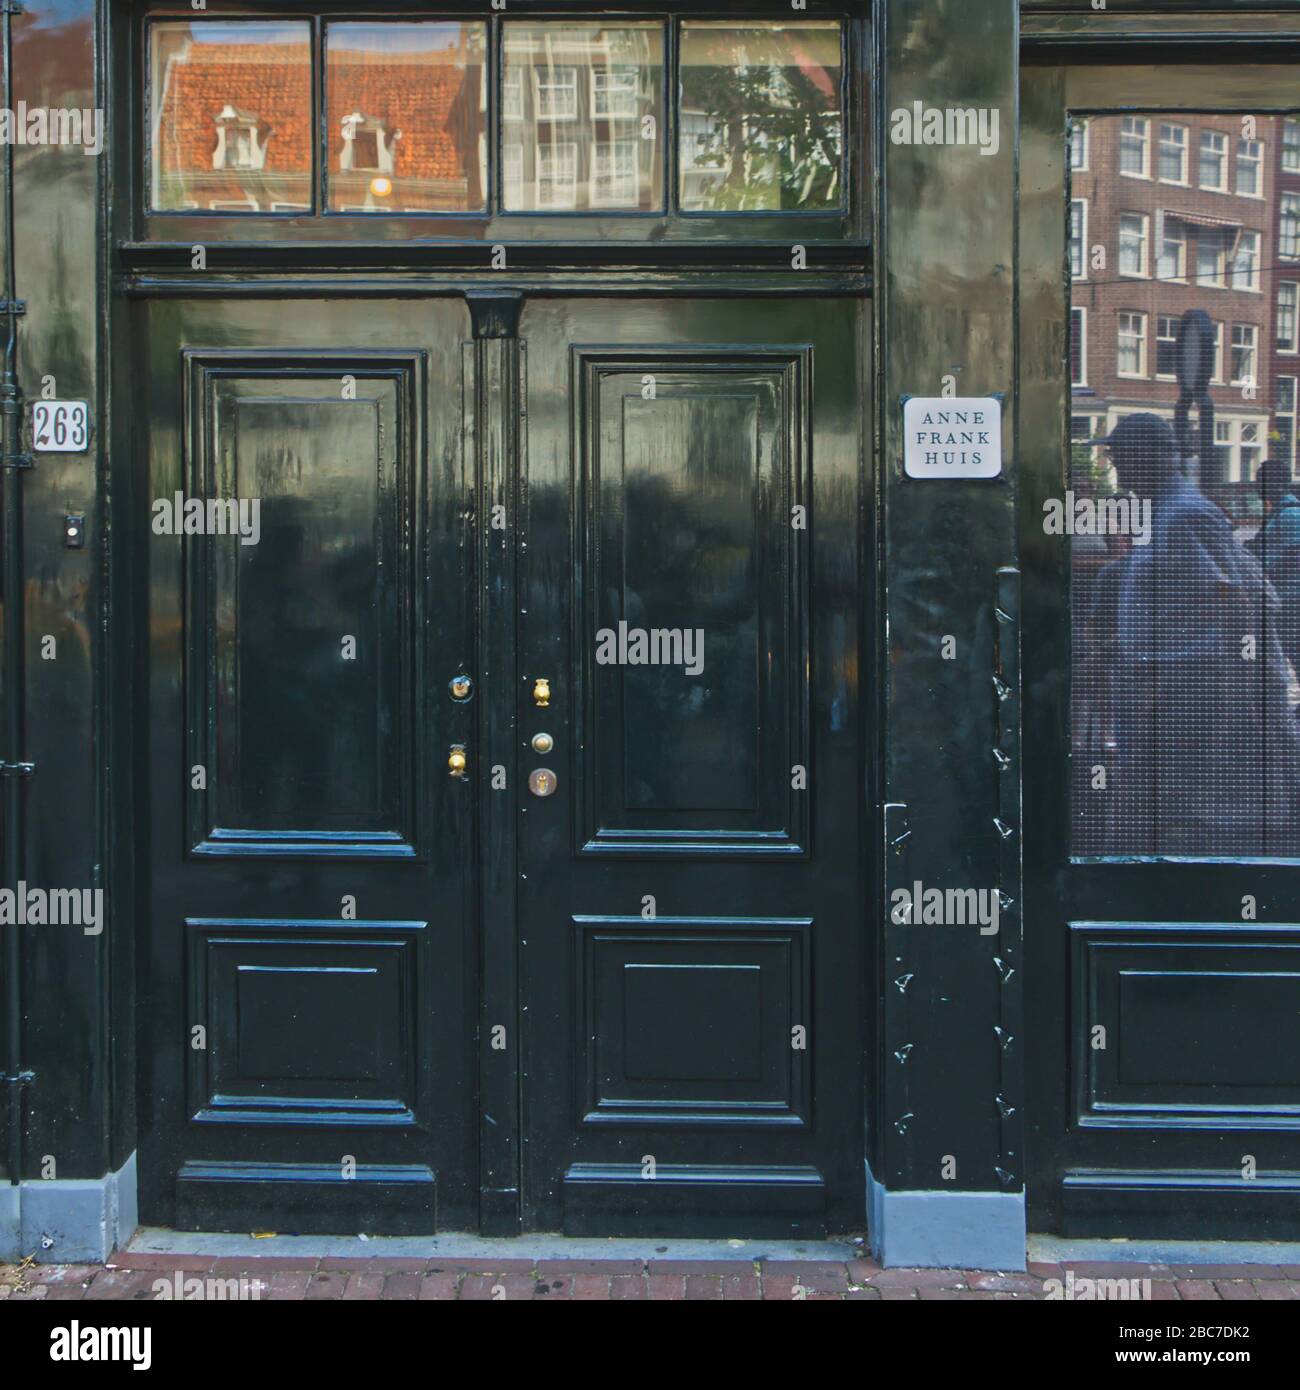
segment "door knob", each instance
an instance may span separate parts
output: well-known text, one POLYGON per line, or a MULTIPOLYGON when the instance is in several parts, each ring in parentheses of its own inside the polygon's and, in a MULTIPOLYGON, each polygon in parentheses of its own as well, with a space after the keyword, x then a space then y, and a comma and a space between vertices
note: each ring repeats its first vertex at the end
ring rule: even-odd
POLYGON ((467 770, 467 758, 463 745, 456 744, 451 746, 448 759, 448 768, 450 776, 458 778, 464 778, 467 770))
POLYGON ((533 688, 533 696, 536 706, 545 708, 549 706, 551 692, 548 678, 537 678, 533 688))

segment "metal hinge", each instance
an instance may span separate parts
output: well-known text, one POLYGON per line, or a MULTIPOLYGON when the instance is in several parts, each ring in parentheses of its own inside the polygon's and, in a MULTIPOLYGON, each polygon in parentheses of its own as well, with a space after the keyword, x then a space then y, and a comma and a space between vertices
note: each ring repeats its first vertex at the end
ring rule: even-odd
POLYGON ((17 470, 25 470, 32 469, 35 465, 35 461, 32 455, 27 453, 14 453, 12 454, 0 454, 0 468, 5 468, 17 470))
POLYGON ((18 0, 0 0, 0 13, 9 14, 21 14, 25 13, 24 5, 18 0))
MULTIPOLYGON (((27 305, 25 300, 18 299, 10 300, 0 299, 0 314, 21 316, 25 314, 27 305)), ((4 9, 4 0, 0 0, 0 10, 4 9)), ((15 12, 10 9, 4 12, 15 12)))
POLYGON ((0 761, 0 777, 25 777, 33 775, 37 765, 33 762, 8 762, 0 761))
POLYGON ((35 1073, 29 1070, 19 1071, 16 1075, 0 1075, 0 1080, 8 1084, 24 1085, 34 1083, 36 1079, 35 1073))

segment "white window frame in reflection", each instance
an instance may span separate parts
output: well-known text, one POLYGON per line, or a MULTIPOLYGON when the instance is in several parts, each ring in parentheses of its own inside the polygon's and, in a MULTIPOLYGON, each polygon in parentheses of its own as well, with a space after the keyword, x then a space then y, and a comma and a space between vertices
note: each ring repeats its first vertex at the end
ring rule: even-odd
POLYGON ((1088 199, 1080 197, 1072 199, 1070 209, 1070 230, 1069 245, 1071 272, 1072 280, 1084 282, 1087 278, 1087 249, 1088 199))
POLYGON ((1169 345, 1167 349, 1172 360, 1176 347, 1178 324, 1178 317, 1171 315, 1158 314, 1156 324, 1156 345, 1155 376, 1157 380, 1176 380, 1176 371, 1161 371, 1161 355, 1162 345, 1169 345))
POLYGON ((1078 364, 1078 377, 1071 375, 1071 387, 1086 387, 1088 383, 1088 314, 1086 306, 1071 306, 1071 346, 1077 345, 1077 352, 1072 354, 1072 358, 1076 359, 1078 364), (1077 322, 1077 334, 1074 328, 1077 322))
POLYGON ((1251 229, 1243 229, 1239 234, 1232 258, 1230 285, 1235 291, 1256 293, 1260 292, 1260 255, 1261 233, 1251 229))
POLYGON ((1275 314, 1276 328, 1276 348, 1279 353, 1294 354, 1300 351, 1300 282, 1282 281, 1278 286, 1275 314), (1289 323, 1289 331, 1284 334, 1284 329, 1289 323))
POLYGON ((640 68, 623 64, 613 64, 603 68, 592 67, 590 71, 590 97, 592 118, 609 120, 634 119, 638 113, 640 98, 640 68), (628 98, 627 103, 610 103, 609 98, 615 95, 628 98), (624 85, 617 86, 609 79, 620 79, 624 85), (627 109, 614 109, 621 105, 626 105, 627 109), (597 79, 604 79, 603 84, 597 79))
POLYGON ((578 66, 566 65, 533 66, 532 70, 534 89, 534 109, 536 121, 576 121, 578 117, 578 66), (556 109, 553 103, 554 93, 567 93, 571 99, 564 102, 565 110, 556 109), (570 74, 571 81, 557 80, 557 74, 570 74))
POLYGON ((1258 325, 1234 323, 1232 329, 1232 346, 1230 364, 1232 374, 1230 384, 1235 386, 1258 384, 1258 362, 1259 332, 1258 325))
POLYGON ((1283 119, 1282 169, 1288 172, 1300 173, 1300 118, 1287 117, 1283 119))
POLYGON ((566 211, 576 209, 578 176, 578 143, 571 140, 539 143, 534 146, 536 206, 537 211, 566 211), (560 177, 555 169, 544 172, 544 163, 548 162, 553 165, 557 162, 556 153, 560 151, 566 152, 564 158, 571 163, 571 171, 567 177, 560 177))
POLYGON ((1282 194, 1280 202, 1279 235, 1279 257, 1290 260, 1300 259, 1300 193, 1287 192, 1282 194))
POLYGON ((1187 126, 1163 121, 1159 127, 1157 158, 1157 174, 1159 181, 1172 185, 1187 186, 1188 180, 1188 144, 1189 130, 1187 126), (1171 150, 1178 155, 1178 177, 1170 177, 1165 174, 1163 167, 1166 156, 1171 150), (1175 138, 1170 138, 1165 132, 1173 132, 1175 138), (1181 142, 1176 138, 1181 135, 1181 142))
POLYGON ((1295 477, 1297 420, 1297 393, 1298 381, 1296 376, 1279 375, 1276 382, 1275 415, 1279 422, 1285 422, 1289 426, 1286 437, 1287 443, 1278 456, 1289 465, 1291 478, 1295 477))
POLYGON ((1127 278, 1148 278, 1149 217, 1145 214, 1135 213, 1121 213, 1119 217, 1118 240, 1119 255, 1118 273, 1127 278), (1126 268, 1126 259, 1130 267, 1135 263, 1137 268, 1126 268))
POLYGON ((640 185, 640 173, 638 157, 638 142, 635 136, 616 133, 611 139, 591 142, 592 159, 589 192, 590 207, 625 207, 636 202, 640 185), (618 170, 617 151, 621 149, 630 153, 629 168, 618 170), (609 189, 602 194, 598 188, 603 179, 607 184, 609 189), (610 166, 607 170, 602 170, 602 162, 608 158, 610 166))
POLYGON ((1239 138, 1237 144, 1234 184, 1235 193, 1239 196, 1259 199, 1263 198, 1264 141, 1239 138), (1242 187, 1242 176, 1244 168, 1253 170, 1252 186, 1248 189, 1242 187))
POLYGON ((1119 171, 1122 177, 1150 179, 1150 121, 1144 117, 1126 116, 1121 118, 1119 138, 1119 171), (1135 141, 1141 157, 1139 169, 1128 169, 1124 168, 1126 157, 1133 151, 1135 141))
POLYGON ((1083 172, 1089 169, 1089 123, 1086 118, 1074 118, 1071 122, 1068 140, 1070 156, 1070 168, 1072 172, 1083 172))
POLYGON ((1156 213, 1156 278, 1164 282, 1185 283, 1187 262, 1187 236, 1185 223, 1174 213, 1162 210, 1156 213))
POLYGON ((1227 247, 1222 228, 1202 227, 1197 228, 1196 283, 1198 287, 1226 289, 1225 276, 1227 257, 1227 247), (1214 258, 1212 271, 1206 272, 1206 255, 1212 251, 1214 258))
POLYGON ((1145 379, 1147 375, 1147 315, 1144 311, 1120 310, 1117 314, 1117 337, 1116 370, 1117 376, 1133 379, 1145 379), (1124 358, 1127 342, 1136 347, 1137 371, 1126 370, 1120 365, 1124 358), (1126 329, 1126 320, 1132 321, 1136 326, 1136 331, 1126 329))
POLYGON ((1198 185, 1203 191, 1226 192, 1228 188, 1228 164, 1229 146, 1227 133, 1214 130, 1202 130, 1198 146, 1198 185), (1206 159, 1216 162, 1218 173, 1218 182, 1206 182, 1206 159))
POLYGON ((525 117, 523 83, 523 69, 518 65, 507 65, 502 73, 501 86, 501 116, 503 121, 514 122, 523 121, 525 117))

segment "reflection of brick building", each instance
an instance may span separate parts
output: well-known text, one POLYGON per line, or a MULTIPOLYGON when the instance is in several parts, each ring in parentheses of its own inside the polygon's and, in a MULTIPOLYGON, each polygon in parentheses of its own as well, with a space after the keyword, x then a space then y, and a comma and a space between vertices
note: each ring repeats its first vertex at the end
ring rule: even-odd
POLYGON ((1172 418, 1178 395, 1174 363, 1174 338, 1181 316, 1191 308, 1205 309, 1219 336, 1211 392, 1216 408, 1217 465, 1225 482, 1249 481, 1266 455, 1272 408, 1269 367, 1273 329, 1273 273, 1277 242, 1276 179, 1280 122, 1274 117, 1207 116, 1190 114, 1098 117, 1080 121, 1071 138, 1070 266, 1072 275, 1071 356, 1073 438, 1084 439, 1105 433, 1125 414, 1147 409, 1172 418))
POLYGON ((1294 477, 1300 464, 1300 452, 1297 448, 1297 388, 1300 377, 1300 118, 1277 119, 1278 137, 1275 141, 1276 219, 1274 238, 1276 270, 1270 278, 1273 290, 1274 330, 1270 337, 1271 369, 1269 377, 1273 418, 1270 454, 1289 463, 1294 477))
MULTIPOLYGON (((274 212, 309 211, 312 206, 313 145, 310 38, 307 24, 244 25, 266 31, 266 43, 231 43, 223 25, 154 25, 153 206, 158 209, 274 212)), ((327 70, 330 207, 339 210, 410 211, 458 210, 483 206, 482 53, 471 50, 468 36, 477 26, 424 26, 433 39, 450 34, 452 41, 404 49, 366 46, 367 26, 333 26, 329 32, 327 70)))

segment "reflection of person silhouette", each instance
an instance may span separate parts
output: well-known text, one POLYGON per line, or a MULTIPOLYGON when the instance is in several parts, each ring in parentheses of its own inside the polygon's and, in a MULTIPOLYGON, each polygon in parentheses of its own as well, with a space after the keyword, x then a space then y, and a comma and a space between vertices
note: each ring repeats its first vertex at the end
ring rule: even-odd
POLYGON ((1119 572, 1113 696, 1118 775, 1112 787, 1122 851, 1171 854, 1292 853, 1297 838, 1296 795, 1300 785, 1300 734, 1287 704, 1288 672, 1273 623, 1266 622, 1265 609, 1277 601, 1257 562, 1234 540, 1228 519, 1182 472, 1170 424, 1151 413, 1127 416, 1106 440, 1121 490, 1152 501, 1150 543, 1133 547, 1119 572))
POLYGON ((1300 679, 1300 494, 1300 489, 1292 479, 1289 465, 1280 460, 1268 460, 1261 465, 1257 479, 1264 512, 1264 522, 1251 547, 1262 563, 1266 575, 1276 592, 1281 606, 1277 622, 1278 636, 1296 677, 1300 679))

